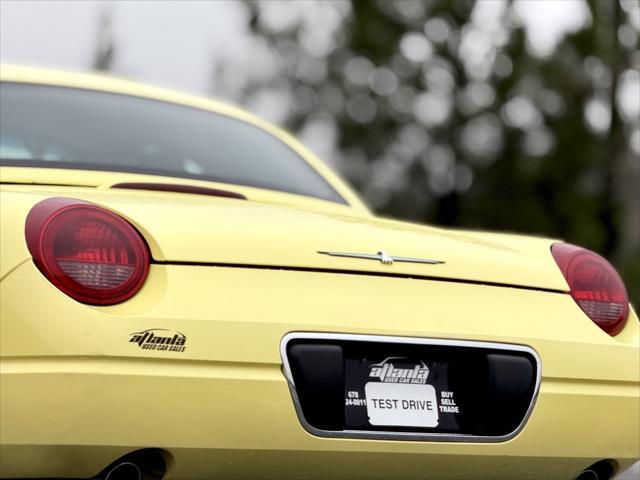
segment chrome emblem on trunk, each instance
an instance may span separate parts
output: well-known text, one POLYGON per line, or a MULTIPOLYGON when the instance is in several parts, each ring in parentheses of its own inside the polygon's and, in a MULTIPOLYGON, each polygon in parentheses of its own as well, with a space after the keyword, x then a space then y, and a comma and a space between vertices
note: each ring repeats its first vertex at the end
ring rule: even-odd
POLYGON ((427 264, 435 265, 436 264, 444 264, 445 262, 440 260, 393 256, 388 255, 385 251, 381 250, 374 254, 342 252, 330 251, 318 251, 317 253, 330 256, 353 258, 375 260, 379 260, 382 264, 391 265, 395 262, 397 262, 427 264))

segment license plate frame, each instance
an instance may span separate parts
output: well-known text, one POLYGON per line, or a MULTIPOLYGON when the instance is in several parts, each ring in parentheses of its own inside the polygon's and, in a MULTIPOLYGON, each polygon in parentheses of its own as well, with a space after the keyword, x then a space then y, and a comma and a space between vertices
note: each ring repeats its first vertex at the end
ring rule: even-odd
MULTIPOLYGON (((280 347, 284 373, 288 381, 295 409, 302 426, 311 434, 323 437, 356 438, 400 440, 466 442, 504 442, 516 436, 527 422, 535 405, 540 385, 541 363, 538 354, 530 347, 523 345, 465 340, 455 340, 374 335, 304 332, 292 332, 283 337, 280 347), (436 352, 445 347, 457 355, 467 351, 482 351, 492 355, 499 354, 527 357, 532 366, 531 392, 526 401, 526 409, 516 427, 503 434, 476 432, 470 434, 460 429, 457 421, 462 415, 445 415, 439 408, 452 409, 456 406, 455 391, 450 398, 451 388, 448 384, 447 362, 440 357, 427 354, 432 350, 436 352), (437 427, 382 425, 371 424, 366 413, 366 397, 363 386, 369 381, 370 365, 385 360, 385 353, 408 350, 415 353, 417 347, 422 354, 402 359, 403 366, 413 363, 414 367, 422 361, 432 370, 427 382, 436 390, 439 418, 437 427), (344 362, 339 368, 344 368, 340 401, 345 414, 344 424, 339 427, 318 427, 305 413, 303 385, 294 379, 290 355, 292 347, 305 343, 343 346, 346 352, 344 362), (354 421, 347 412, 348 407, 359 407, 360 412, 365 411, 364 420, 354 421), (363 363, 360 369, 360 376, 352 376, 349 364, 350 360, 363 363), (357 398, 348 397, 354 383, 363 387, 357 398)), ((293 357, 294 371, 296 361, 293 357)), ((319 390, 321 396, 325 390, 319 390)), ((452 414, 457 412, 447 411, 452 414)))

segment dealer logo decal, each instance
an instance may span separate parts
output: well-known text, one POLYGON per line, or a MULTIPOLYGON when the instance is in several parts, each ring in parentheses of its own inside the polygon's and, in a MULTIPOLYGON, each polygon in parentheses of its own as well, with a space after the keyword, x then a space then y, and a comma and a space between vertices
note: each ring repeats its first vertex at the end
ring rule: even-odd
POLYGON ((173 330, 156 328, 157 329, 149 329, 139 332, 131 333, 129 342, 137 344, 139 348, 146 350, 168 351, 175 352, 185 352, 187 337, 181 332, 173 330))
POLYGON ((426 384, 429 373, 429 369, 424 362, 420 361, 421 365, 416 365, 412 368, 396 368, 391 361, 401 359, 404 357, 389 357, 379 363, 371 366, 369 377, 374 378, 378 378, 381 382, 388 383, 426 384))

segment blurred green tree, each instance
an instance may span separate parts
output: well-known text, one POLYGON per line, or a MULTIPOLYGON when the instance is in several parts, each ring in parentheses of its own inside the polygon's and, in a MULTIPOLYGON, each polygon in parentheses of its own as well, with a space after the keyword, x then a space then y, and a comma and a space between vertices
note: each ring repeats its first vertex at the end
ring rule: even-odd
POLYGON ((251 29, 259 52, 270 54, 270 67, 249 78, 240 91, 239 100, 250 108, 266 95, 281 99, 287 107, 281 124, 304 137, 334 138, 334 163, 379 214, 444 225, 512 231, 557 237, 590 248, 613 260, 624 278, 636 306, 640 300, 640 122, 637 109, 625 109, 625 101, 640 95, 638 36, 640 10, 637 2, 588 0, 585 5, 588 26, 563 38, 551 54, 537 53, 527 41, 526 31, 518 17, 518 3, 463 0, 318 2, 310 4, 247 1, 251 29))
POLYGON ((99 14, 97 29, 96 46, 93 57, 93 69, 100 71, 110 71, 113 65, 115 57, 115 47, 113 29, 113 18, 112 5, 106 3, 99 14))

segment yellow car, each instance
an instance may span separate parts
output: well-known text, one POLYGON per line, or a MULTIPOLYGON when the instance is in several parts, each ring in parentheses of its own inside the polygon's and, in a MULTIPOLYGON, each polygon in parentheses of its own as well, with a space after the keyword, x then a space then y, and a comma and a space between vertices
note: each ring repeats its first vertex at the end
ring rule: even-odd
POLYGON ((608 479, 640 457, 640 327, 620 277, 606 260, 592 252, 556 240, 480 232, 454 231, 375 218, 351 189, 290 135, 248 113, 210 100, 105 77, 5 66, 1 70, 0 434, 0 476, 4 478, 197 479, 329 479, 608 479))

